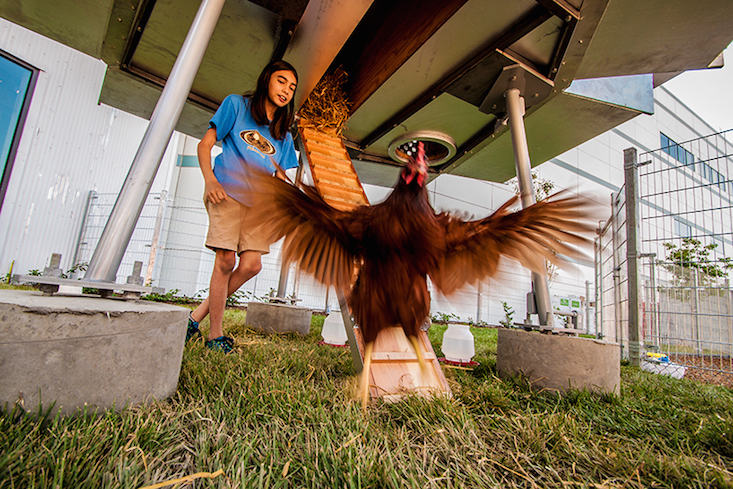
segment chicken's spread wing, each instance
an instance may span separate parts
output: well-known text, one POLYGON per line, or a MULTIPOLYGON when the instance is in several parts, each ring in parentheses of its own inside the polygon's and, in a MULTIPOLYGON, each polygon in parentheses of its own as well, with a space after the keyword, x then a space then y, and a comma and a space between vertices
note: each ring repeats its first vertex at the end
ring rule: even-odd
POLYGON ((342 290, 350 286, 354 273, 355 259, 359 253, 361 228, 357 213, 337 210, 327 204, 313 187, 305 186, 300 189, 269 175, 253 172, 250 179, 253 196, 252 213, 272 242, 285 237, 283 248, 283 263, 296 262, 301 270, 312 275, 326 286, 334 286, 342 290))
POLYGON ((474 283, 495 274, 502 256, 515 259, 528 268, 539 273, 546 273, 545 260, 558 264, 565 262, 564 256, 571 256, 589 247, 592 242, 588 237, 597 226, 589 218, 589 211, 596 206, 589 201, 574 197, 565 197, 559 193, 524 209, 514 212, 511 208, 517 204, 517 198, 512 198, 493 214, 481 220, 466 221, 446 213, 438 214, 438 218, 443 224, 446 234, 445 254, 431 275, 434 284, 443 294, 448 295, 465 285, 474 283))

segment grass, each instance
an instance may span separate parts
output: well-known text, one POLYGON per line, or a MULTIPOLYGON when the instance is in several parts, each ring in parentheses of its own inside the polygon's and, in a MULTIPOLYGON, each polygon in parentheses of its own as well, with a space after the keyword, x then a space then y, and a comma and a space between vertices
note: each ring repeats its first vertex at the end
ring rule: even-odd
MULTIPOLYGON (((575 392, 559 397, 531 391, 522 379, 499 380, 495 373, 496 329, 473 329, 480 366, 472 371, 445 369, 455 397, 431 400, 414 397, 395 404, 372 403, 364 415, 354 396, 356 383, 348 349, 318 346, 323 316, 314 316, 310 335, 261 335, 241 327, 244 311, 229 310, 225 315, 225 330, 235 338, 236 355, 226 356, 208 351, 199 342, 186 346, 177 393, 170 399, 117 412, 83 413, 74 418, 31 417, 16 411, 0 417, 0 488, 103 487, 139 488, 204 472, 224 471, 222 476, 197 479, 184 487, 208 488, 311 487, 416 487, 733 487, 733 393, 730 389, 654 375, 623 366, 621 397, 575 392)), ((437 352, 445 326, 435 325, 429 332, 437 352)))

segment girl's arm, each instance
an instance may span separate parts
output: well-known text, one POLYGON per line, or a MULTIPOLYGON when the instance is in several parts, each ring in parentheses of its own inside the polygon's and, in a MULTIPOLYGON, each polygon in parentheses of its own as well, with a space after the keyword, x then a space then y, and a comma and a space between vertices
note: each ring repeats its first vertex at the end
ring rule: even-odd
POLYGON ((216 128, 209 128, 200 142, 197 147, 197 151, 199 163, 205 182, 205 187, 204 200, 216 204, 228 200, 227 196, 223 188, 214 175, 211 163, 211 151, 217 140, 216 128))

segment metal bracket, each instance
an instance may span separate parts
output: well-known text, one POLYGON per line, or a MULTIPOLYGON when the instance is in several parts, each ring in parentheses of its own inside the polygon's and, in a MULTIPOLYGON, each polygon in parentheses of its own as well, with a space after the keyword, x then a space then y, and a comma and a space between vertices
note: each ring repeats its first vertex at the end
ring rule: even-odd
POLYGON ((501 74, 487 94, 479 109, 483 113, 499 115, 507 111, 504 94, 508 89, 518 88, 525 101, 525 108, 529 108, 547 98, 551 93, 555 83, 524 64, 518 62, 504 67, 501 74))

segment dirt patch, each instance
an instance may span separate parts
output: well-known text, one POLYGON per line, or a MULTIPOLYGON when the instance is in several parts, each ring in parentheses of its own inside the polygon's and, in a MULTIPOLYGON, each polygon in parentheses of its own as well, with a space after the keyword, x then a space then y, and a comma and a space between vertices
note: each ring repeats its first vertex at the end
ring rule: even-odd
POLYGON ((733 388, 733 359, 729 357, 716 357, 685 354, 670 354, 669 357, 672 362, 688 367, 683 378, 690 379, 709 384, 723 386, 733 388))

